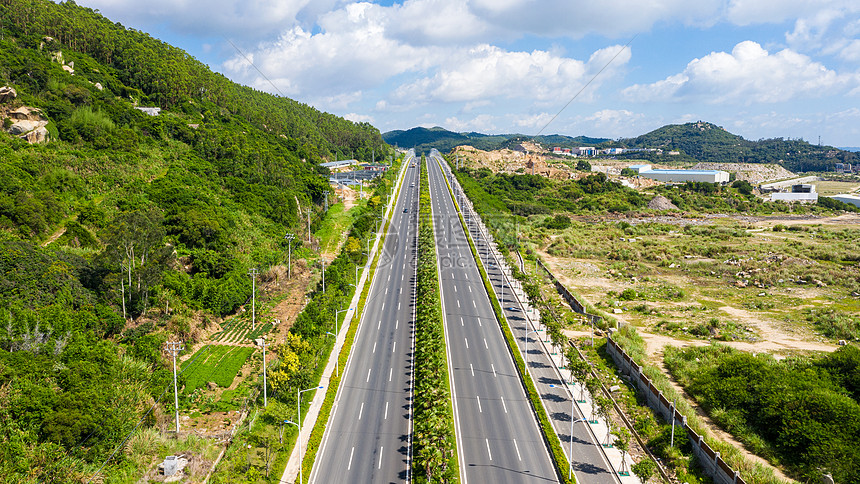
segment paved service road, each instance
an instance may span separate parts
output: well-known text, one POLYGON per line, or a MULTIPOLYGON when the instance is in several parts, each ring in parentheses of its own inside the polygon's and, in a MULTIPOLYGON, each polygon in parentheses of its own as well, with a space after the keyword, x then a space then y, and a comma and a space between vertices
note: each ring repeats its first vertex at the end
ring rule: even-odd
POLYGON ((411 419, 415 299, 415 260, 417 245, 418 167, 411 167, 412 161, 408 155, 404 161, 407 166, 401 190, 392 214, 392 220, 372 283, 347 365, 309 482, 324 484, 347 483, 401 483, 409 481, 410 452, 412 428, 411 419))
POLYGON ((539 483, 560 482, 499 326, 494 317, 491 305, 439 166, 435 158, 438 154, 434 149, 427 161, 440 275, 440 283, 446 334, 461 474, 464 484, 539 483))
MULTIPOLYGON (((515 296, 509 285, 512 278, 504 279, 498 263, 492 252, 487 250, 488 246, 485 236, 478 228, 467 202, 461 209, 471 213, 466 218, 469 229, 496 293, 505 301, 504 308, 505 314, 520 350, 527 344, 528 354, 528 368, 535 386, 541 397, 566 455, 570 453, 571 433, 571 396, 555 367, 541 347, 540 338, 546 338, 545 331, 533 332, 535 328, 529 325, 519 306, 511 302, 515 296)), ((579 484, 599 484, 620 482, 617 475, 607 461, 600 447, 602 443, 597 442, 585 422, 577 421, 573 428, 573 471, 579 484)), ((575 406, 574 411, 574 420, 585 418, 575 406)), ((443 161, 446 174, 450 174, 448 165, 443 161)))

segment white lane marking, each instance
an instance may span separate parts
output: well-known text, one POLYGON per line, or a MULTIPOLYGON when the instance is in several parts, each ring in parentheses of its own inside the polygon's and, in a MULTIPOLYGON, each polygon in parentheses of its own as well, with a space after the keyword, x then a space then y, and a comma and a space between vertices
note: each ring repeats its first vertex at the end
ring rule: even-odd
POLYGON ((398 302, 398 312, 401 308, 401 302, 398 302))
POLYGON ((472 288, 471 286, 467 286, 469 290, 470 294, 472 292, 472 288))
POLYGON ((482 407, 480 401, 480 397, 476 395, 477 402, 478 408, 480 413, 482 413, 482 407))
POLYGON ((358 420, 361 420, 363 413, 364 402, 362 402, 360 408, 359 417, 358 415, 358 420))
POLYGON ((386 402, 385 410, 384 415, 384 419, 388 420, 387 419, 388 412, 389 406, 389 402, 386 402))
POLYGON ((497 377, 495 369, 493 364, 491 364, 491 366, 494 376, 494 378, 497 377))
POLYGON ((393 371, 393 367, 391 368, 390 369, 389 376, 389 380, 387 381, 391 382, 392 380, 393 371))
POLYGON ((371 373, 372 368, 371 370, 369 367, 367 376, 366 381, 367 382, 369 382, 369 378, 371 373))
POLYGON ((504 400, 503 396, 500 397, 503 408, 505 413, 508 413, 504 400))
POLYGON ((513 441, 518 457, 519 460, 522 461, 521 457, 516 440, 514 438, 513 441))
POLYGON ((350 470, 351 466, 351 464, 354 452, 354 447, 352 447, 350 454, 347 471, 348 470, 350 470))
POLYGON ((452 271, 451 276, 452 280, 454 278, 454 274, 452 271))
POLYGON ((461 301, 457 300, 457 305, 459 309, 460 307, 460 302, 461 301))
POLYGON ((488 346, 486 338, 484 338, 485 349, 488 349, 488 346))
POLYGON ((401 281, 403 281, 405 276, 405 273, 403 273, 401 277, 401 281))
POLYGON ((387 296, 388 292, 389 288, 387 287, 386 286, 385 293, 387 296))
POLYGON ((391 274, 389 273, 387 280, 390 281, 391 277, 391 274))
POLYGON ((396 320, 395 329, 398 329, 399 324, 399 320, 396 320))
POLYGON ((405 269, 405 265, 406 265, 404 262, 402 269, 406 270, 405 269))
POLYGON ((385 304, 383 301, 381 309, 384 310, 385 306, 385 304))
POLYGON ((465 277, 467 279, 468 279, 468 275, 466 272, 465 277))
POLYGON ((482 326, 482 324, 480 318, 478 318, 478 323, 481 328, 482 326))
POLYGON ((392 353, 396 352, 395 351, 396 347, 396 341, 393 342, 392 353))
POLYGON ((381 319, 378 323, 377 331, 378 330, 379 330, 381 326, 381 319))
POLYGON ((492 461, 492 456, 488 439, 485 439, 487 447, 488 452, 489 460, 492 461))
POLYGON ((464 338, 466 347, 468 350, 469 346, 468 343, 468 339, 466 338, 464 338))
POLYGON ((470 368, 471 374, 474 378, 474 371, 473 366, 470 362, 470 368))
POLYGON ((454 288, 455 293, 458 292, 457 287, 456 285, 453 286, 454 288))
POLYGON ((374 342, 374 347, 373 345, 372 353, 375 353, 376 346, 377 342, 374 342))
POLYGON ((473 304, 473 307, 476 308, 476 304, 474 300, 472 300, 473 304))
POLYGON ((464 326, 464 322, 462 317, 460 318, 461 322, 461 326, 464 326))
POLYGON ((381 465, 383 454, 383 448, 381 445, 380 449, 380 453, 378 465, 378 469, 381 469, 381 465))
POLYGON ((401 285, 399 293, 402 294, 403 288, 401 285))

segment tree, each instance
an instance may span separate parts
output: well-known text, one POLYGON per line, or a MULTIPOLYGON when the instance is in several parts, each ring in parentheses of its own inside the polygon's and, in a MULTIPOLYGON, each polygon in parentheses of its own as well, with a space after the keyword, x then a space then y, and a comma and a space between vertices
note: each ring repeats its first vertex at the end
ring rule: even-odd
POLYGON ((615 438, 614 443, 617 449, 621 451, 622 455, 621 465, 619 471, 619 475, 629 475, 629 470, 627 470, 626 454, 629 450, 629 445, 630 433, 625 427, 620 427, 613 432, 615 438))
POLYGON ((584 401, 584 396, 585 380, 588 376, 590 372, 590 365, 585 361, 579 358, 575 348, 571 347, 567 350, 568 360, 568 367, 570 368, 572 377, 581 384, 581 392, 580 401, 584 401))
POLYGON ((603 445, 610 448, 612 444, 611 435, 612 430, 611 425, 611 411, 613 407, 613 403, 611 399, 602 395, 592 395, 593 400, 596 404, 597 408, 597 413, 605 420, 607 428, 607 434, 603 445))
POLYGON ((109 267, 118 268, 122 274, 119 279, 122 299, 123 317, 127 318, 130 314, 142 314, 146 309, 150 288, 159 282, 163 271, 168 267, 173 255, 173 248, 164 243, 163 217, 160 210, 154 209, 136 210, 120 214, 107 229, 105 239, 107 247, 102 255, 109 267), (128 307, 126 303, 126 292, 128 296, 128 307))
POLYGON ((657 469, 657 464, 653 460, 648 457, 643 457, 640 461, 632 466, 631 470, 640 480, 643 484, 647 484, 648 480, 653 477, 657 469))

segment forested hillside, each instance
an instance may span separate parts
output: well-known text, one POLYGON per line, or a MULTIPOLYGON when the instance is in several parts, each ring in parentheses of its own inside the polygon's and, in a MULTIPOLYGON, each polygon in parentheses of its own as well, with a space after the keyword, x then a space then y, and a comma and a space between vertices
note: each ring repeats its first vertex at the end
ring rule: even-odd
MULTIPOLYGON (((772 138, 752 141, 731 133, 721 127, 705 122, 697 122, 678 125, 668 125, 635 138, 623 139, 613 142, 611 146, 621 146, 631 148, 654 148, 668 151, 675 150, 680 152, 676 160, 683 161, 759 163, 777 163, 792 171, 832 171, 835 162, 855 163, 855 153, 838 150, 830 146, 818 146, 799 139, 772 138)), ((631 155, 640 158, 654 158, 654 154, 636 152, 631 155)))
POLYGON ((459 133, 450 131, 440 127, 429 128, 417 127, 407 130, 397 130, 384 133, 383 138, 387 143, 405 148, 414 148, 420 153, 434 148, 442 152, 448 152, 457 146, 469 145, 482 150, 495 150, 505 148, 510 148, 523 141, 532 141, 541 144, 545 147, 559 146, 568 147, 587 145, 592 145, 608 141, 604 138, 572 137, 561 135, 546 135, 531 137, 519 134, 512 134, 490 135, 474 132, 459 133))
MULTIPOLYGON (((172 377, 162 362, 162 342, 169 336, 191 342, 207 322, 235 312, 251 295, 250 267, 267 267, 285 257, 285 231, 306 235, 307 209, 316 225, 329 187, 317 163, 339 157, 367 158, 387 152, 379 132, 370 125, 353 123, 296 102, 236 85, 183 52, 138 31, 130 30, 72 2, 56 3, 46 0, 0 0, 0 84, 16 91, 0 103, 0 303, 0 472, 3 482, 84 482, 159 397, 172 377), (33 145, 6 131, 21 108, 47 120, 48 142, 33 145), (148 115, 135 107, 161 107, 160 115, 148 115)), ((295 255, 303 236, 291 245, 295 255)))

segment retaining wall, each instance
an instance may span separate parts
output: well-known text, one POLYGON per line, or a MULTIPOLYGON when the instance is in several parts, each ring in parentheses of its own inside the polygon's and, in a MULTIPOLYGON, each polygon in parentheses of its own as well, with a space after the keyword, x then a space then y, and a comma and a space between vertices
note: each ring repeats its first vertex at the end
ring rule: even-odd
POLYGON ((566 301, 574 311, 586 317, 590 322, 596 326, 602 321, 603 317, 587 313, 585 306, 566 288, 542 262, 538 258, 538 264, 548 275, 555 286, 558 292, 566 301))
POLYGON ((627 375, 637 388, 646 398, 648 405, 659 414, 668 422, 675 421, 676 425, 676 433, 683 429, 705 473, 713 479, 715 484, 746 484, 737 471, 733 470, 720 456, 720 453, 715 451, 704 441, 702 436, 697 433, 687 425, 686 419, 664 396, 642 372, 641 367, 635 363, 629 355, 610 338, 607 338, 607 351, 623 374, 627 375))

